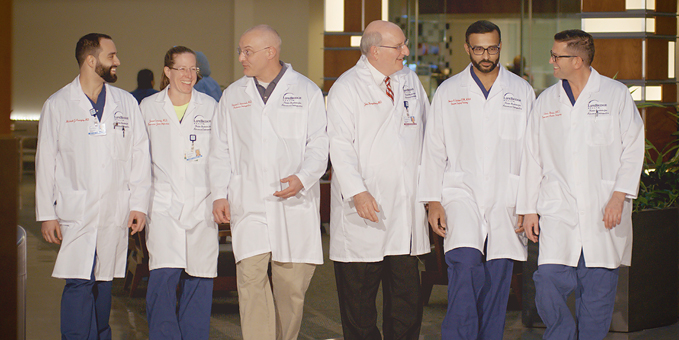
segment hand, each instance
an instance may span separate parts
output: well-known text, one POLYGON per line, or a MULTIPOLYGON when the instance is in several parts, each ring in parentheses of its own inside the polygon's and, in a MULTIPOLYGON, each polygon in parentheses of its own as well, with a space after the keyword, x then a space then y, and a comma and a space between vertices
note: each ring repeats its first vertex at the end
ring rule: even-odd
POLYGON ((280 180, 281 183, 288 183, 289 186, 285 189, 280 191, 276 191, 273 195, 280 198, 287 198, 295 196, 298 192, 304 188, 304 186, 296 175, 292 175, 287 177, 280 180))
POLYGON ((131 211, 129 216, 128 223, 128 228, 132 231, 130 235, 134 235, 134 234, 143 230, 145 226, 146 222, 146 214, 143 213, 138 211, 131 211))
POLYGON ((519 234, 520 233, 524 231, 523 223, 524 219, 524 215, 519 215, 517 222, 517 227, 516 225, 515 233, 519 234))
POLYGON ((368 191, 365 191, 360 193, 353 196, 354 205, 360 217, 367 219, 373 222, 378 222, 378 218, 376 212, 380 212, 376 201, 373 197, 368 191))
POLYGON ((221 224, 230 223, 230 217, 231 219, 230 211, 230 207, 227 199, 218 199, 213 202, 213 215, 215 223, 221 224))
POLYGON ((433 231, 438 235, 445 238, 446 232, 446 215, 445 210, 442 206, 440 202, 433 201, 429 202, 428 221, 433 231))
POLYGON ((63 239, 61 232, 60 225, 57 220, 42 221, 41 231, 44 238, 47 242, 56 244, 60 244, 63 239))
POLYGON ((616 190, 613 194, 606 207, 604 213, 603 221, 605 222, 605 229, 612 229, 621 223, 621 218, 624 202, 626 195, 625 193, 617 191, 616 190))
POLYGON ((521 229, 525 230, 526 236, 527 238, 535 243, 537 243, 539 239, 540 228, 539 227, 539 218, 537 214, 528 214, 524 216, 524 217, 521 229))

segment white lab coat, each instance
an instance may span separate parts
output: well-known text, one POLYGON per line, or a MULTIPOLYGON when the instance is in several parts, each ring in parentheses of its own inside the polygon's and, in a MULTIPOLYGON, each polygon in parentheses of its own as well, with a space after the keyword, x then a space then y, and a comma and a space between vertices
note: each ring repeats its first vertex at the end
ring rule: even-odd
POLYGON ((487 259, 509 258, 522 261, 527 259, 525 236, 514 233, 518 217, 515 211, 517 196, 521 158, 528 115, 535 99, 534 90, 527 82, 499 65, 499 74, 490 91, 487 100, 472 77, 470 64, 464 71, 445 81, 437 90, 433 100, 426 132, 419 183, 419 197, 422 202, 440 201, 446 212, 447 231, 444 243, 444 251, 462 247, 469 247, 484 251, 484 244, 487 238, 487 259))
POLYGON ((53 273, 55 278, 89 279, 96 249, 97 260, 94 272, 96 280, 109 281, 116 277, 124 277, 127 253, 128 235, 127 223, 130 210, 147 213, 151 177, 148 139, 137 103, 133 96, 127 92, 106 84, 106 99, 101 123, 106 126, 106 136, 89 136, 88 131, 94 119, 90 114, 92 105, 82 90, 78 76, 74 81, 52 95, 45 103, 41 112, 36 160, 36 221, 59 220, 63 238, 53 273))
POLYGON ((260 254, 272 252, 272 261, 317 264, 322 264, 323 258, 320 231, 320 179, 327 167, 328 144, 326 116, 322 92, 312 81, 293 70, 287 63, 287 68, 265 105, 256 88, 254 78, 245 76, 232 84, 223 92, 213 123, 212 138, 212 151, 209 157, 210 182, 214 200, 227 198, 230 206, 233 247, 236 261, 260 254), (279 180, 295 174, 305 187, 295 196, 283 200, 272 195, 286 187, 279 180))
POLYGON ((631 202, 637 195, 644 154, 644 128, 642 120, 626 86, 602 75, 593 69, 587 83, 573 107, 560 81, 544 91, 537 100, 530 117, 526 135, 526 145, 522 165, 517 212, 521 214, 536 213, 540 215, 539 255, 538 264, 559 264, 575 267, 583 250, 587 267, 617 268, 621 265, 630 265, 632 246, 631 202), (611 230, 606 229, 602 220, 605 208, 614 191, 619 191, 627 194, 620 224, 611 230))
POLYGON ((217 104, 213 98, 194 89, 188 106, 180 124, 168 93, 169 85, 166 89, 143 100, 140 106, 149 136, 153 174, 152 200, 149 210, 147 233, 147 244, 150 256, 148 269, 167 268, 184 268, 189 275, 196 277, 217 277, 217 262, 219 250, 217 225, 213 220, 208 177, 207 157, 210 153, 210 136, 213 115, 217 104), (200 152, 201 157, 194 160, 186 161, 185 156, 189 155, 193 146, 193 152, 200 152), (195 142, 190 141, 191 136, 195 136, 195 142))
POLYGON ((333 169, 331 189, 330 260, 344 262, 378 262, 388 255, 418 255, 428 253, 430 248, 424 205, 416 200, 418 170, 429 100, 416 74, 406 67, 390 76, 394 97, 394 103, 376 83, 368 67, 366 57, 362 56, 354 67, 344 73, 333 85, 328 96, 328 131, 330 138, 330 153, 333 169), (359 216, 353 204, 353 196, 367 190, 375 199, 379 207, 378 222, 374 223, 359 216), (406 125, 406 118, 411 125, 406 125), (408 103, 407 111, 404 102, 408 103))

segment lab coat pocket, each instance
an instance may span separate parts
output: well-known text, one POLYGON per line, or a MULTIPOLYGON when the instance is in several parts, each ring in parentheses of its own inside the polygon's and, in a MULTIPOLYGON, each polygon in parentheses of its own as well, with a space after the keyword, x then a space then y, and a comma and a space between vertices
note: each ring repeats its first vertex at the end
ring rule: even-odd
POLYGON ((542 186, 539 193, 538 200, 536 207, 539 215, 552 215, 557 214, 561 210, 561 206, 564 202, 561 194, 561 190, 559 186, 558 182, 552 182, 546 184, 542 186))
POLYGON ((59 192, 56 202, 55 211, 60 223, 67 222, 78 222, 82 221, 86 205, 86 190, 77 190, 75 191, 69 191, 59 192))
POLYGON ((517 198, 518 197, 519 177, 518 175, 513 174, 509 173, 508 178, 507 187, 506 191, 507 207, 512 208, 513 211, 516 206, 517 198))
POLYGON ((231 225, 233 229, 236 225, 243 216, 244 212, 242 198, 242 175, 232 175, 229 183, 228 190, 228 200, 230 211, 231 221, 231 225))
POLYGON ((127 221, 130 211, 129 204, 131 193, 129 190, 125 189, 126 190, 119 191, 117 197, 117 203, 115 223, 123 229, 127 228, 127 221))
POLYGON ((593 146, 597 146, 610 145, 613 141, 613 132, 611 115, 607 114, 607 115, 592 116, 588 116, 586 120, 586 136, 588 145, 593 146))
POLYGON ((153 215, 155 213, 162 213, 166 212, 170 209, 172 197, 172 190, 170 184, 164 183, 154 183, 153 186, 152 201, 149 210, 149 215, 153 215))
POLYGON ((306 114, 304 110, 292 108, 282 108, 273 113, 272 125, 278 137, 286 139, 304 139, 306 132, 306 114))
POLYGON ((126 161, 130 159, 131 150, 132 142, 131 144, 132 137, 130 133, 131 132, 129 128, 126 131, 121 128, 113 128, 114 149, 113 147, 114 153, 113 158, 117 160, 126 161))
POLYGON ((523 110, 509 109, 501 109, 500 112, 499 127, 500 133, 500 137, 505 140, 516 140, 520 139, 524 132, 526 121, 525 113, 523 110))

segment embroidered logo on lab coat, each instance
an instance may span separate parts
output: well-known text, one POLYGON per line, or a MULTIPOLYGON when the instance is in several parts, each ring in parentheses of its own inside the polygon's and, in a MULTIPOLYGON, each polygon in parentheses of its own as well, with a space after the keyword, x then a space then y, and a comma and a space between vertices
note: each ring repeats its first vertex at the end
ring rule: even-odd
POLYGON ((416 98, 416 93, 414 89, 415 88, 410 87, 409 88, 407 84, 403 86, 404 98, 407 99, 412 99, 416 98))
POLYGON ((209 120, 205 119, 202 115, 196 115, 194 119, 194 131, 211 131, 211 120, 209 120))
POLYGON ((114 114, 114 127, 121 128, 129 128, 129 117, 124 115, 121 111, 116 111, 114 114))
POLYGON ((166 119, 152 119, 147 122, 147 126, 161 126, 168 125, 170 124, 168 120, 166 119))
POLYGON ((301 96, 297 96, 291 93, 284 93, 283 98, 282 107, 296 107, 301 108, 303 107, 302 102, 302 98, 301 96))
POLYGON ((608 107, 607 103, 602 103, 596 100, 591 100, 588 104, 588 115, 596 115, 594 116, 602 115, 606 115, 610 113, 608 107))
POLYGON ((248 102, 243 102, 239 103, 231 104, 233 109, 237 109, 249 107, 251 106, 252 102, 251 100, 246 101, 248 102))
POLYGON ((91 119, 89 118, 82 119, 76 118, 72 119, 67 119, 66 122, 67 123, 86 122, 87 122, 91 119))
POLYGON ((555 110, 557 111, 551 111, 542 113, 542 118, 547 118, 558 117, 562 115, 559 110, 555 110))
POLYGON ((382 101, 380 100, 376 102, 366 102, 364 103, 364 107, 366 106, 373 105, 377 105, 382 104, 382 101))
POLYGON ((507 93, 504 95, 503 102, 503 108, 509 108, 518 110, 522 110, 522 100, 511 93, 507 93))

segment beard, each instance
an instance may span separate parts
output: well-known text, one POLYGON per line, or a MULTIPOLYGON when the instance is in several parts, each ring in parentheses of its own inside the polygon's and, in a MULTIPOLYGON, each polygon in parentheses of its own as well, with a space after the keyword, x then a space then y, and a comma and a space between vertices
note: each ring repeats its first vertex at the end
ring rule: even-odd
POLYGON ((112 73, 111 71, 114 65, 108 66, 106 69, 98 60, 95 68, 95 72, 103 79, 107 82, 110 83, 115 83, 117 80, 117 75, 112 73))
POLYGON ((479 71, 483 73, 489 73, 493 71, 496 68, 499 61, 499 54, 496 62, 486 59, 477 62, 470 56, 471 63, 472 63, 475 68, 479 71), (489 62, 493 65, 487 68, 483 66, 479 65, 483 62, 489 62))

